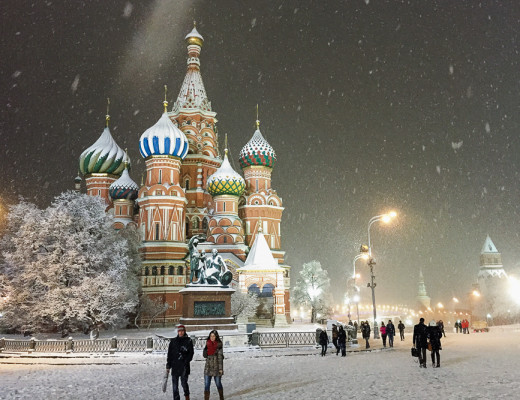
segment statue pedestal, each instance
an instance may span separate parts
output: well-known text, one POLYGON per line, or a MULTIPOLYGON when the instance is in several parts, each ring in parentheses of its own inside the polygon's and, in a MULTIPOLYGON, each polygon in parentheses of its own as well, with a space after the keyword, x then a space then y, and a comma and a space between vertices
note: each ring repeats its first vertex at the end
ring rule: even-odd
POLYGON ((238 327, 231 315, 231 295, 236 291, 234 289, 217 285, 210 285, 194 284, 186 287, 179 292, 183 297, 183 308, 181 317, 179 323, 185 326, 188 333, 195 331, 206 331, 214 329, 221 330, 237 330, 238 327))

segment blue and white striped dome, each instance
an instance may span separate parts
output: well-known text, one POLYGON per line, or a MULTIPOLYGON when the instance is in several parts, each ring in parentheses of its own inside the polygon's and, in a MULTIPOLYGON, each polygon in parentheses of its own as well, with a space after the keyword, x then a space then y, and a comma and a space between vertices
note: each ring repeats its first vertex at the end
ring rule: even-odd
POLYGON ((166 112, 164 112, 161 117, 155 125, 147 129, 142 135, 139 142, 139 148, 141 155, 145 158, 154 155, 168 155, 178 157, 183 160, 188 152, 188 141, 184 133, 171 121, 166 112))

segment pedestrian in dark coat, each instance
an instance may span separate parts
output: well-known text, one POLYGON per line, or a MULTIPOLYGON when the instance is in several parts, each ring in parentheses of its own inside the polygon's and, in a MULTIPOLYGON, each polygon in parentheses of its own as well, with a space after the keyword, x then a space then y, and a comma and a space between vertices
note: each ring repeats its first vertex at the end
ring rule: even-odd
POLYGON ((171 371, 173 391, 173 396, 174 400, 180 400, 178 384, 180 377, 181 384, 183 388, 185 399, 188 400, 190 395, 188 381, 188 377, 190 373, 190 363, 193 357, 194 351, 192 340, 186 335, 186 331, 184 325, 179 325, 177 329, 178 333, 177 337, 171 340, 169 345, 167 357, 166 369, 171 371))
POLYGON ((386 326, 386 331, 388 339, 389 347, 393 347, 394 338, 395 334, 395 327, 392 321, 390 320, 389 320, 387 325, 386 326))
POLYGON ((386 349, 386 343, 387 335, 386 326, 382 320, 381 324, 380 328, 379 328, 383 344, 383 345, 386 349))
POLYGON ((338 343, 339 347, 341 350, 342 357, 345 357, 346 355, 346 344, 347 336, 346 332, 342 326, 340 326, 338 332, 338 343))
POLYGON ((365 322, 361 324, 362 337, 366 340, 366 349, 370 348, 369 342, 371 330, 370 326, 367 320, 365 322))
POLYGON ((413 341, 413 346, 419 350, 419 362, 421 368, 426 368, 426 351, 428 344, 427 326, 424 323, 424 318, 420 318, 420 323, 414 326, 413 341))
POLYGON ((431 353, 432 364, 434 368, 440 368, 440 355, 439 351, 441 348, 441 342, 442 334, 439 326, 434 322, 436 321, 431 321, 427 329, 428 336, 429 342, 432 348, 431 353))
POLYGON ((332 340, 333 344, 336 349, 336 355, 338 355, 340 349, 338 345, 338 329, 336 324, 333 324, 332 327, 332 340))
POLYGON ((404 335, 405 325, 401 322, 403 321, 399 321, 398 327, 399 333, 400 331, 400 336, 402 342, 404 339, 404 335))
POLYGON ((322 348, 321 352, 321 356, 325 356, 327 351, 327 347, 329 342, 329 339, 326 331, 324 330, 322 330, 319 337, 319 344, 320 344, 322 348))
POLYGON ((446 337, 444 328, 444 324, 442 320, 439 320, 437 324, 443 336, 446 337))
POLYGON ((221 381, 223 374, 223 361, 224 357, 223 352, 223 345, 217 330, 212 330, 207 338, 206 345, 203 351, 203 356, 206 360, 204 370, 204 380, 205 384, 204 393, 204 399, 209 400, 210 396, 210 389, 211 379, 213 378, 217 387, 220 400, 224 400, 223 387, 221 381))

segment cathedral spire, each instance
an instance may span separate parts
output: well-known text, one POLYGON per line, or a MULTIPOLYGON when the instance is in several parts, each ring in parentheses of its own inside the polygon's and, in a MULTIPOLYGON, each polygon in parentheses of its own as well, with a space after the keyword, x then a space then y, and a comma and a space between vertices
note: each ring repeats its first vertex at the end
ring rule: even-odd
POLYGON ((207 96, 200 72, 200 62, 199 57, 204 40, 196 28, 195 23, 193 29, 186 37, 188 56, 187 62, 188 66, 186 75, 177 99, 173 107, 173 113, 176 115, 185 110, 192 111, 199 111, 208 113, 215 116, 211 109, 211 104, 207 96))

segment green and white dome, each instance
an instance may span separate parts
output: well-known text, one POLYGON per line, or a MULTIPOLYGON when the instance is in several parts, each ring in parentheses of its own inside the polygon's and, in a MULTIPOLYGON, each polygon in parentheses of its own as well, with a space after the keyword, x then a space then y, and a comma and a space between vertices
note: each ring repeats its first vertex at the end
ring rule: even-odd
POLYGON ((229 195, 240 196, 243 192, 245 188, 245 181, 238 173, 234 171, 229 162, 226 149, 223 163, 217 171, 208 178, 207 185, 207 190, 212 196, 229 195))
POLYGON ((104 173, 116 175, 121 175, 124 169, 123 159, 125 154, 124 150, 119 147, 113 138, 107 125, 97 141, 80 155, 79 165, 81 173, 85 175, 95 173, 104 173))

